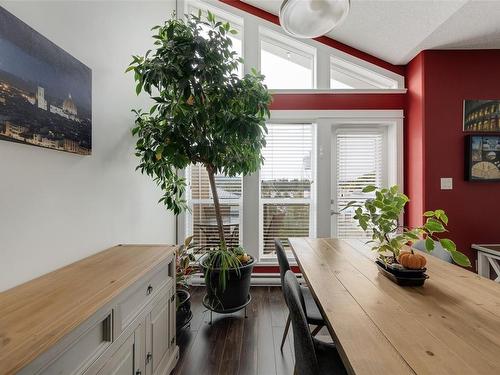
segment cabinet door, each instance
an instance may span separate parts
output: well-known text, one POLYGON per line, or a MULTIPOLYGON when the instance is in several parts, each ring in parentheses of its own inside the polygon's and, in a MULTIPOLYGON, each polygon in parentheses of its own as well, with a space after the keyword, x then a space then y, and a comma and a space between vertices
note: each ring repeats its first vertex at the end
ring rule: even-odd
POLYGON ((169 338, 169 351, 170 355, 173 355, 176 344, 176 287, 174 284, 171 288, 170 292, 169 307, 170 315, 169 338))
POLYGON ((98 373, 98 375, 140 375, 144 374, 144 325, 140 325, 126 340, 116 352, 112 356, 106 364, 98 373))
POLYGON ((171 288, 168 288, 168 292, 164 294, 152 308, 151 312, 146 317, 146 375, 154 375, 162 373, 166 364, 165 356, 170 347, 170 329, 171 311, 170 299, 172 295, 171 288))

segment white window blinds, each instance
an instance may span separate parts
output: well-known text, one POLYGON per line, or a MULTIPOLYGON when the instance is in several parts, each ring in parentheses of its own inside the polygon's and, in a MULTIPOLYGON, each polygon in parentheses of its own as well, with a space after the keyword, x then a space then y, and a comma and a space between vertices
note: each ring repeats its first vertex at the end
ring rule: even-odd
POLYGON ((263 151, 265 161, 260 173, 261 184, 260 191, 260 202, 261 252, 263 256, 274 256, 274 239, 279 238, 288 247, 286 237, 308 237, 311 231, 311 213, 313 173, 314 169, 313 162, 313 124, 268 124, 268 134, 266 138, 267 144, 263 151))
MULTIPOLYGON (((336 197, 337 209, 339 210, 351 201, 357 201, 361 203, 369 197, 367 193, 362 193, 362 189, 368 185, 374 185, 380 187, 384 185, 384 131, 376 129, 372 131, 353 131, 343 130, 338 132, 336 136, 336 197)), ((357 222, 353 219, 354 213, 354 207, 337 214, 337 238, 366 238, 366 234, 358 227, 357 222)))
MULTIPOLYGON (((219 239, 212 195, 209 182, 208 175, 204 167, 200 165, 192 165, 187 169, 188 185, 188 203, 191 211, 186 216, 186 226, 188 230, 188 234, 194 235, 194 243, 198 246, 204 248, 211 248, 219 245, 219 239)), ((242 183, 241 176, 229 177, 222 175, 216 175, 215 180, 220 203, 226 242, 231 246, 237 246, 241 241, 242 183)))

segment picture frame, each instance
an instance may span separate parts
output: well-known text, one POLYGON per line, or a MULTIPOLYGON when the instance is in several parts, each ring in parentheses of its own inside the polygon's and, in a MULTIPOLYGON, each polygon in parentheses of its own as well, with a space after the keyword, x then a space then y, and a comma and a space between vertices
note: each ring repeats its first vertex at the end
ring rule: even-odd
POLYGON ((489 182, 500 181, 500 135, 481 134, 467 135, 465 141, 465 179, 468 181, 478 181, 489 182))
POLYGON ((90 68, 0 6, 0 140, 83 155, 92 155, 92 72, 90 68))
POLYGON ((465 99, 463 105, 463 132, 475 133, 477 132, 482 133, 487 132, 496 133, 500 133, 500 99, 484 100, 477 100, 465 99))

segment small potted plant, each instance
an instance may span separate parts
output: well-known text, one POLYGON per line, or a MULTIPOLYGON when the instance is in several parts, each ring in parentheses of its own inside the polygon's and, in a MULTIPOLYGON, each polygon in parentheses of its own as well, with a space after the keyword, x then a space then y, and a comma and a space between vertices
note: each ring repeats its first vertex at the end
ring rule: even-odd
POLYGON ((176 329, 178 334, 184 327, 188 325, 192 318, 191 306, 189 288, 189 279, 192 274, 197 271, 195 255, 195 247, 192 242, 194 236, 190 236, 185 239, 183 244, 178 249, 176 255, 176 329))
POLYGON ((190 15, 185 19, 173 18, 154 28, 155 49, 149 51, 143 56, 133 56, 133 60, 127 70, 134 73, 137 94, 144 91, 151 96, 153 103, 148 111, 137 110, 135 124, 131 134, 138 137, 136 145, 136 155, 140 160, 137 169, 153 178, 164 193, 160 201, 176 214, 188 209, 185 198, 186 180, 177 173, 192 164, 203 166, 207 173, 215 212, 219 244, 199 260, 207 281, 207 304, 210 308, 217 305, 227 309, 237 309, 236 303, 249 300, 249 280, 254 262, 253 258, 246 256, 241 248, 232 248, 226 241, 218 191, 215 176, 221 174, 232 177, 238 175, 244 176, 257 171, 263 162, 261 150, 265 146, 266 120, 270 114, 269 108, 271 96, 263 82, 264 77, 255 70, 241 78, 236 72, 242 61, 233 50, 230 35, 238 33, 226 22, 217 21, 214 15, 208 11, 207 20, 202 20, 201 12, 197 15, 190 15))
POLYGON ((425 273, 426 258, 411 247, 415 241, 424 240, 425 250, 430 254, 438 244, 449 253, 454 262, 465 267, 470 267, 470 261, 467 256, 457 250, 455 243, 451 239, 437 237, 442 233, 447 232, 448 217, 444 211, 440 209, 424 212, 425 222, 422 226, 412 228, 399 226, 399 220, 409 199, 406 195, 400 192, 398 186, 379 189, 369 184, 361 191, 375 195, 361 204, 355 201, 350 202, 341 210, 354 209, 354 218, 362 229, 370 234, 371 238, 367 243, 372 244, 372 250, 378 252, 377 264, 382 273, 401 285, 422 285, 427 277, 425 273))

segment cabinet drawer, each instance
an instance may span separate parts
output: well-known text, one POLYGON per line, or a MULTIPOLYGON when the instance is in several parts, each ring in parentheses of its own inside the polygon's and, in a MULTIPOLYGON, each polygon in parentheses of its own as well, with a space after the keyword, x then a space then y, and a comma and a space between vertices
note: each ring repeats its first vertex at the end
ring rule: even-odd
POLYGON ((172 278, 169 272, 168 264, 165 264, 164 266, 153 274, 143 282, 139 283, 139 285, 131 288, 131 290, 126 292, 118 304, 119 315, 121 316, 120 322, 122 331, 133 320, 139 311, 143 308, 145 304, 149 302, 159 289, 164 285, 172 278))
POLYGON ((72 375, 80 374, 97 358, 111 345, 112 339, 112 315, 111 313, 104 318, 85 332, 57 358, 44 369, 39 374, 46 375, 72 375))

